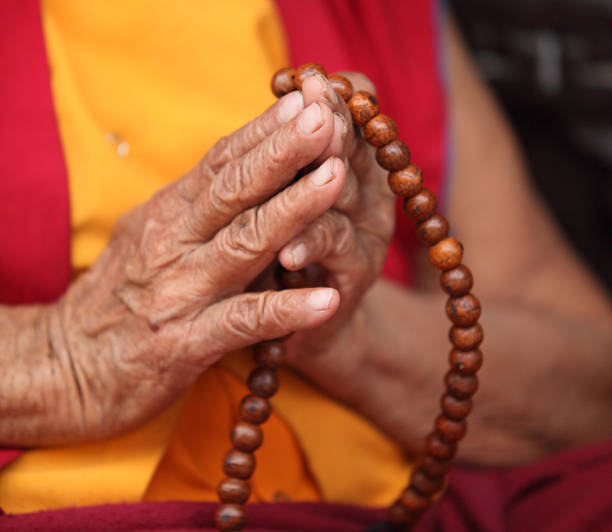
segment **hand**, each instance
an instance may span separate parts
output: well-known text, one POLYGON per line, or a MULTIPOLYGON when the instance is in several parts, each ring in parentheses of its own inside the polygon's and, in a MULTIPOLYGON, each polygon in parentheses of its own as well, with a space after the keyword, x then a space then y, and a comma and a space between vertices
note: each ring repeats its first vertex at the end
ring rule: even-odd
MULTIPOLYGON (((337 394, 337 382, 343 382, 345 388, 354 376, 362 371, 362 356, 355 342, 355 334, 367 312, 362 299, 372 284, 379 276, 394 229, 394 199, 387 183, 387 173, 378 166, 374 156, 375 150, 367 144, 358 131, 353 127, 350 113, 344 101, 338 98, 325 80, 319 76, 306 79, 303 85, 305 106, 314 101, 327 102, 334 111, 337 129, 344 127, 346 134, 341 140, 334 137, 324 154, 337 156, 347 161, 348 173, 342 192, 333 205, 283 248, 279 254, 279 261, 286 269, 296 270, 318 263, 325 271, 325 284, 336 288, 340 295, 339 309, 332 318, 315 329, 295 334, 288 342, 290 363, 332 393, 337 394)), ((355 91, 362 89, 375 93, 374 87, 362 74, 344 73, 352 82, 355 91)))
POLYGON ((11 364, 9 377, 15 397, 28 397, 30 402, 6 406, 14 415, 2 426, 5 444, 38 445, 83 441, 108 436, 141 424, 165 407, 226 352, 264 340, 320 325, 337 311, 340 299, 336 290, 328 288, 243 293, 246 287, 274 260, 280 250, 338 201, 347 179, 343 159, 327 157, 328 147, 338 145, 341 135, 330 104, 307 97, 306 109, 301 93, 288 95, 251 123, 219 142, 195 169, 119 220, 110 243, 92 268, 72 285, 63 299, 44 314, 50 356, 19 356, 19 364, 11 364), (322 164, 294 184, 289 184, 298 171, 317 159, 322 164), (27 379, 19 379, 25 363, 27 379))

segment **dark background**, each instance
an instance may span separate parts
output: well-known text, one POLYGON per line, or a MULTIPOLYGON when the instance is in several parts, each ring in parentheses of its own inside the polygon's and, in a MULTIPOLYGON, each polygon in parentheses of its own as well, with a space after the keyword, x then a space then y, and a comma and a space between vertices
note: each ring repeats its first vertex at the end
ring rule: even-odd
POLYGON ((451 7, 483 75, 494 89, 505 108, 521 141, 535 184, 570 241, 612 295, 612 0, 450 0, 451 7))

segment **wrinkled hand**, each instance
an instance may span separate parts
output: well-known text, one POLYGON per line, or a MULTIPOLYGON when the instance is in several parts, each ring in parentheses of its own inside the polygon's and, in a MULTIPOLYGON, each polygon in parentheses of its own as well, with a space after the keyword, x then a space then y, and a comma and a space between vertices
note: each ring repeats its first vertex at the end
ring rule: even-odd
MULTIPOLYGON (((50 324, 52 350, 61 363, 64 382, 57 406, 57 424, 33 438, 38 444, 94 439, 119 432, 144 422, 165 407, 193 382, 200 373, 229 351, 268 339, 320 325, 338 309, 338 291, 328 288, 243 293, 247 287, 277 256, 286 245, 310 234, 319 226, 330 232, 340 214, 358 208, 358 195, 346 191, 356 187, 354 176, 347 188, 344 160, 327 156, 342 144, 345 133, 330 104, 306 96, 306 109, 300 92, 285 96, 256 120, 216 144, 192 172, 162 190, 119 221, 110 243, 88 273, 79 278, 52 313, 50 324), (321 163, 317 169, 290 185, 298 171, 316 160, 321 163), (336 214, 320 217, 338 201, 343 207, 336 214)), ((327 247, 334 244, 324 242, 303 259, 308 261, 330 256, 329 265, 344 259, 332 257, 327 247)), ((342 256, 352 248, 353 231, 343 221, 345 233, 342 256)), ((344 287, 349 280, 343 280, 336 285, 344 287)))
MULTIPOLYGON (((346 390, 355 375, 363 372, 362 355, 357 347, 358 329, 367 326, 364 319, 367 312, 361 300, 380 273, 394 228, 394 200, 387 183, 386 172, 379 167, 374 156, 374 149, 368 145, 352 124, 351 115, 344 101, 336 96, 327 82, 318 76, 303 83, 304 104, 314 101, 327 101, 335 113, 338 130, 344 123, 347 133, 343 139, 333 138, 326 152, 347 160, 348 171, 343 190, 333 205, 281 250, 279 260, 286 269, 295 270, 317 263, 326 271, 325 284, 336 288, 340 295, 340 307, 331 319, 315 329, 295 334, 288 342, 290 363, 334 394, 338 394, 338 383, 343 382, 342 389, 346 390)), ((343 73, 352 83, 355 91, 362 89, 375 93, 374 86, 361 74, 343 73)))

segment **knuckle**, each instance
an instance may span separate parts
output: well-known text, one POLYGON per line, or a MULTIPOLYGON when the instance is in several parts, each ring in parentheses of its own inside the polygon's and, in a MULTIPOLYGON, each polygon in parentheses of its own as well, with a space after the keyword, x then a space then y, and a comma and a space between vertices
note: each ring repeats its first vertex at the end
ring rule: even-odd
POLYGON ((233 141, 232 136, 224 136, 218 140, 212 148, 208 152, 205 158, 208 165, 215 171, 219 170, 221 167, 234 158, 233 141))
POLYGON ((235 335, 241 338, 249 339, 254 337, 256 332, 261 329, 261 318, 258 307, 259 305, 256 294, 246 294, 243 296, 232 300, 231 304, 226 307, 224 321, 235 335))
POLYGON ((269 247, 269 240, 266 232, 264 228, 265 223, 263 220, 262 208, 258 206, 250 209, 237 216, 221 233, 221 242, 222 248, 233 256, 243 259, 251 260, 261 255, 274 252, 269 247))
POLYGON ((350 254, 356 249, 356 232, 354 227, 349 218, 343 215, 340 215, 335 217, 334 223, 333 244, 334 253, 339 256, 345 256, 350 254))
POLYGON ((208 202, 212 206, 213 210, 227 216, 231 215, 235 208, 239 208, 243 201, 244 190, 248 187, 249 177, 249 173, 244 165, 244 160, 232 161, 224 167, 216 179, 212 181, 208 191, 208 202))
POLYGON ((275 134, 270 139, 270 141, 263 155, 268 163, 269 168, 275 168, 284 164, 288 161, 289 155, 288 145, 286 137, 283 135, 275 134))

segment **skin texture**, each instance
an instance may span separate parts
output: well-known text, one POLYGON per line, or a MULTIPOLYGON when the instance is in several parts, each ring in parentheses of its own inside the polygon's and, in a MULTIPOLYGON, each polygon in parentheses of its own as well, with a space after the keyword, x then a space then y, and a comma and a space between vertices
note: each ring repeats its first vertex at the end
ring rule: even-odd
POLYGON ((0 348, 7 370, 1 378, 0 437, 1 444, 35 446, 83 442, 121 433, 150 419, 192 384, 199 374, 229 351, 297 331, 311 329, 336 314, 329 324, 308 335, 318 344, 349 322, 352 310, 379 273, 393 229, 393 199, 380 180, 361 183, 353 170, 346 171, 349 153, 358 169, 371 163, 363 142, 355 137, 346 106, 322 79, 312 77, 304 82, 303 93, 289 95, 234 134, 219 141, 190 173, 161 190, 150 200, 120 219, 109 244, 89 271, 74 282, 58 305, 4 308, 0 312, 0 348), (291 269, 313 259, 329 269, 327 276, 332 288, 271 291, 264 281, 277 257, 291 269), (311 171, 291 185, 294 176, 307 165, 311 171), (364 201, 361 187, 373 193, 364 201))
MULTIPOLYGON (((218 143, 197 168, 121 220, 106 251, 88 273, 76 281, 59 304, 46 307, 19 307, 0 310, 0 351, 6 370, 0 378, 0 441, 5 444, 45 445, 96 439, 123 431, 155 415, 226 351, 296 330, 289 342, 289 363, 309 379, 374 422, 409 451, 417 452, 437 413, 450 344, 443 332, 449 328, 437 274, 426 265, 414 291, 376 280, 393 227, 393 209, 384 174, 376 166, 372 150, 354 133, 346 106, 317 77, 306 79, 297 109, 319 102, 322 116, 316 131, 305 135, 290 112, 277 104, 253 123, 218 143), (265 291, 274 259, 293 270, 319 262, 333 291, 327 293, 319 310, 307 306, 312 290, 265 291), (326 171, 332 163, 335 178, 319 188, 306 179, 284 189, 299 169, 312 163, 326 171)), ((453 232, 465 245, 465 261, 475 275, 475 293, 483 304, 484 356, 480 387, 459 457, 478 464, 517 464, 561 448, 611 436, 612 403, 612 311, 603 291, 561 238, 549 216, 528 185, 527 172, 506 121, 475 72, 455 31, 450 27, 452 89, 449 103, 458 153, 449 213, 453 232)), ((374 90, 363 76, 351 75, 355 89, 374 90)))
MULTIPOLYGON (((479 375, 480 385, 468 423, 468 434, 459 447, 459 460, 478 464, 517 465, 557 450, 610 437, 612 411, 612 308, 602 289, 564 241, 530 186, 522 157, 504 117, 474 69, 455 29, 450 27, 450 59, 452 86, 449 105, 457 149, 456 171, 448 211, 452 231, 465 245, 464 261, 474 272, 474 292, 483 304, 484 363, 479 375)), ((451 326, 444 313, 446 298, 439 287, 439 276, 428 263, 424 249, 419 258, 420 280, 415 290, 404 290, 382 279, 373 285, 353 321, 355 328, 341 330, 334 342, 320 347, 318 356, 294 359, 300 370, 341 400, 369 418, 411 452, 420 452, 424 435, 428 433, 437 414, 451 347, 445 333, 451 326)))

